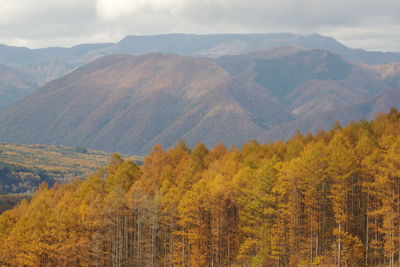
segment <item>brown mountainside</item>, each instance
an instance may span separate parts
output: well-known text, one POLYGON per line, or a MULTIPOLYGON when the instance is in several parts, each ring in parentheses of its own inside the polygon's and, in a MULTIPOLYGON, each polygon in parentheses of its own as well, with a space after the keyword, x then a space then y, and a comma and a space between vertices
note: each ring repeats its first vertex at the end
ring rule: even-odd
POLYGON ((313 114, 299 118, 290 122, 286 123, 267 131, 257 138, 260 142, 269 142, 273 140, 277 140, 279 138, 286 140, 293 136, 298 131, 305 133, 309 132, 316 133, 321 130, 328 130, 338 121, 343 125, 353 121, 364 119, 372 120, 377 114, 389 112, 391 107, 400 108, 400 88, 396 88, 394 89, 389 89, 374 97, 365 101, 342 107, 329 110, 324 112, 313 114))
MULTIPOLYGON (((400 61, 400 54, 389 52, 373 52, 349 48, 330 37, 317 34, 305 35, 286 33, 267 33, 265 34, 210 34, 206 35, 188 34, 168 34, 148 36, 127 36, 119 42, 115 43, 82 44, 68 48, 54 47, 31 49, 24 47, 15 47, 0 44, 0 63, 17 69, 34 77, 40 86, 48 82, 67 74, 80 67, 91 62, 96 59, 106 55, 116 55, 120 54, 141 55, 155 52, 215 58, 226 55, 245 55, 252 52, 252 58, 262 58, 264 51, 260 54, 259 50, 270 49, 267 55, 275 57, 293 53, 291 49, 282 49, 283 46, 295 46, 295 50, 299 50, 301 46, 306 49, 326 49, 343 57, 350 61, 365 64, 378 65, 391 63, 397 65, 400 61)), ((301 107, 297 112, 309 112, 308 108, 301 107)), ((399 77, 394 77, 392 83, 400 83, 399 77)), ((21 97, 15 99, 8 99, 7 103, 13 103, 21 97)), ((30 92, 24 92, 21 96, 26 96, 30 92)), ((267 66, 260 66, 267 69, 267 66)))
POLYGON ((271 95, 297 117, 302 117, 357 103, 371 98, 390 87, 382 77, 378 77, 375 72, 370 69, 348 62, 340 56, 332 53, 327 50, 306 50, 301 47, 290 47, 277 48, 260 52, 237 56, 227 56, 217 59, 218 63, 225 69, 240 80, 261 86, 269 91, 271 95))
POLYGON ((257 138, 261 140, 287 138, 297 129, 308 131, 328 127, 338 118, 347 121, 356 117, 369 116, 377 110, 384 109, 392 99, 384 95, 392 86, 394 74, 387 76, 381 74, 383 67, 372 68, 350 63, 340 56, 322 49, 310 50, 289 46, 237 56, 226 56, 214 59, 155 53, 141 56, 121 55, 105 56, 47 84, 17 104, 0 113, 0 140, 10 142, 55 144, 85 147, 132 154, 145 154, 155 144, 161 144, 165 147, 169 147, 184 138, 190 146, 200 141, 212 146, 220 142, 239 145, 250 139, 257 138), (378 104, 384 108, 362 108, 378 104))
POLYGON ((190 145, 202 139, 210 146, 220 142, 241 143, 251 138, 255 138, 267 129, 290 120, 292 116, 278 105, 263 88, 255 86, 247 86, 237 81, 216 63, 209 59, 198 59, 186 56, 150 54, 143 56, 110 56, 104 57, 57 80, 51 82, 0 115, 0 134, 3 140, 17 142, 73 145, 129 153, 144 153, 153 145, 159 143, 165 146, 171 146, 183 137, 190 145))

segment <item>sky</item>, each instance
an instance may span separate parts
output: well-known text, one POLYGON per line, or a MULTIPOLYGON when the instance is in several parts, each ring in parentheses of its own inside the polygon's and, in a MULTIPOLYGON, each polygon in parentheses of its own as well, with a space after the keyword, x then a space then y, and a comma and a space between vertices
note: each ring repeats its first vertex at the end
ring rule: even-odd
POLYGON ((54 46, 68 47, 82 43, 117 42, 127 35, 149 35, 169 33, 195 33, 199 34, 220 33, 256 33, 289 32, 303 34, 318 33, 333 37, 350 47, 384 51, 400 51, 400 0, 395 0, 0 0, 0 44, 36 48, 54 46))

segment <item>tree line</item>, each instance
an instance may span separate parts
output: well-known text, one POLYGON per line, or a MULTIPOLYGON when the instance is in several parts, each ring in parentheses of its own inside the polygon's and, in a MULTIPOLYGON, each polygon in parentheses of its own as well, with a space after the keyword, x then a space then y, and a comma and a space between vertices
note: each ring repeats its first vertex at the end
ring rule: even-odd
POLYGON ((306 135, 296 134, 290 141, 263 145, 253 141, 246 144, 241 149, 219 145, 210 150, 201 142, 191 149, 182 141, 167 151, 156 145, 140 167, 115 153, 108 166, 85 179, 48 188, 45 184, 41 185, 30 201, 25 200, 13 209, 5 212, 0 217, 0 264, 7 266, 231 266, 394 266, 400 263, 400 112, 393 108, 388 114, 382 114, 372 121, 351 122, 346 128, 336 124, 332 130, 306 135))

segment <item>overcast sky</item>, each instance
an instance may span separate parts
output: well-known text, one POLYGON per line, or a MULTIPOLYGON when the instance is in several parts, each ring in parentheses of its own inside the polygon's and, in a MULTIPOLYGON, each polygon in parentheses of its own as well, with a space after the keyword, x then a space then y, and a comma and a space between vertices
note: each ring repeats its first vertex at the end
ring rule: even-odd
POLYGON ((304 34, 311 33, 318 33, 334 37, 348 46, 374 50, 400 51, 400 0, 0 0, 0 43, 18 46, 25 46, 33 48, 53 46, 70 46, 82 43, 105 42, 116 42, 128 35, 147 35, 169 33, 247 33, 291 32, 304 34))

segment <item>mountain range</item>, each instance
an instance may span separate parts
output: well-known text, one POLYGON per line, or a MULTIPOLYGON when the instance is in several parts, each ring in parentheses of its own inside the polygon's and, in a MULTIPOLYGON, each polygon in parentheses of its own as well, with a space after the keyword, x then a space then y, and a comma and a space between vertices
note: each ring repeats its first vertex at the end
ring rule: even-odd
MULTIPOLYGON (((267 34, 216 34, 206 35, 184 34, 167 34, 151 36, 128 36, 116 43, 82 44, 68 48, 58 47, 31 49, 24 47, 16 47, 4 45, 0 45, 0 63, 19 71, 35 80, 35 89, 80 67, 91 62, 96 59, 105 55, 124 54, 139 55, 156 52, 214 58, 226 55, 239 55, 261 50, 269 49, 282 46, 298 46, 310 49, 327 49, 344 57, 351 62, 373 65, 381 65, 400 62, 400 54, 391 52, 373 52, 350 48, 342 44, 333 38, 317 34, 305 35, 286 33, 271 33, 267 34)), ((28 94, 30 90, 15 90, 9 92, 7 97, 2 98, 1 108, 11 104, 28 94)), ((0 68, 0 77, 5 71, 0 68)))
MULTIPOLYGON (((155 143, 168 148, 183 138, 190 146, 200 141, 210 146, 223 142, 228 145, 239 145, 253 138, 263 142, 288 138, 298 130, 314 132, 329 127, 337 120, 345 122, 362 117, 370 118, 378 112, 386 111, 392 106, 400 106, 400 66, 396 53, 369 52, 347 48, 332 39, 318 35, 305 36, 283 35, 251 35, 244 37, 255 48, 263 43, 250 40, 263 37, 265 48, 255 51, 247 47, 230 55, 223 55, 227 49, 220 50, 223 37, 229 40, 237 35, 222 35, 208 36, 174 35, 147 37, 128 37, 117 44, 103 44, 92 50, 90 44, 71 54, 97 58, 90 63, 77 68, 70 73, 47 83, 39 89, 0 113, 0 140, 8 142, 53 144, 85 147, 131 154, 146 154, 155 143), (156 49, 175 52, 180 50, 180 54, 154 53, 141 55, 113 54, 118 52, 131 53, 145 53, 156 49), (175 47, 172 42, 149 43, 150 38, 176 38, 175 47), (306 41, 314 39, 327 41, 328 49, 319 49, 317 41, 308 45, 306 41), (343 56, 350 51, 363 56, 364 60, 343 56), (109 55, 98 58, 99 52, 107 50, 109 55), (380 65, 366 64, 369 59, 380 65), (289 38, 296 45, 287 45, 289 38)), ((230 45, 238 45, 232 41, 230 45)))
POLYGON ((36 49, 31 49, 24 47, 16 47, 4 45, 0 45, 0 63, 17 68, 37 78, 42 84, 66 74, 80 66, 88 63, 101 56, 115 54, 125 54, 138 55, 157 52, 206 57, 219 57, 225 55, 238 55, 281 46, 298 46, 310 49, 327 49, 344 57, 351 61, 361 63, 379 65, 395 62, 400 62, 400 54, 391 52, 373 52, 350 48, 330 37, 317 34, 304 35, 289 33, 268 33, 264 34, 211 34, 207 35, 185 34, 168 34, 149 36, 128 36, 116 43, 90 44, 82 44, 69 48, 55 47, 36 49))

